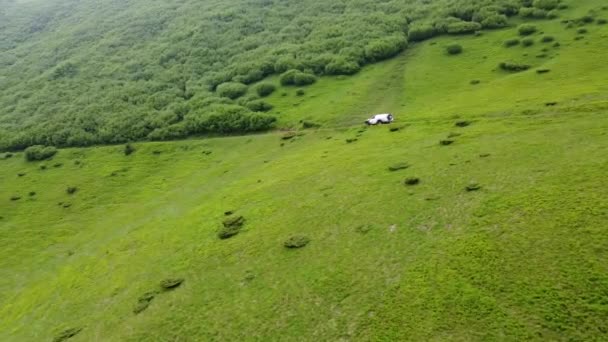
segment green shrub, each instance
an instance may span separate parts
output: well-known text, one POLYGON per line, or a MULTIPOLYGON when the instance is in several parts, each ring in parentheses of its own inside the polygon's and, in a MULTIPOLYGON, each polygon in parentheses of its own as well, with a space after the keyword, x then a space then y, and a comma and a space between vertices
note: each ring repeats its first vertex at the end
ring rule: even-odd
POLYGON ((28 161, 40 161, 48 159, 52 157, 57 153, 57 148, 50 146, 34 145, 29 147, 25 149, 25 159, 28 161))
POLYGON ((518 72, 527 70, 532 66, 525 64, 510 62, 501 62, 499 65, 500 69, 507 71, 514 72, 518 72))
POLYGON ((307 129, 314 128, 318 128, 322 125, 314 122, 304 120, 303 122, 302 120, 302 128, 307 129))
POLYGON ((461 128, 470 126, 471 125, 471 121, 463 120, 459 120, 461 121, 456 121, 455 124, 456 127, 461 127, 461 128))
POLYGON ((244 224, 245 220, 243 216, 233 216, 235 217, 230 217, 226 219, 222 222, 223 226, 218 233, 218 237, 221 239, 227 239, 238 234, 240 230, 244 224))
POLYGON ((443 139, 445 140, 440 140, 440 142, 439 142, 441 146, 447 146, 453 144, 454 142, 453 140, 443 139))
POLYGON ((307 245, 310 241, 311 240, 307 237, 302 235, 294 235, 286 240, 283 245, 287 248, 290 249, 294 249, 301 248, 307 245))
POLYGON ((546 16, 547 19, 555 19, 559 17, 558 11, 556 10, 552 10, 548 12, 546 16))
POLYGON ((536 26, 529 24, 523 24, 518 27, 518 31, 520 35, 525 36, 530 35, 536 32, 537 30, 536 26))
POLYGON ((512 47, 517 45, 520 44, 520 40, 516 38, 511 38, 513 39, 509 39, 504 42, 504 46, 507 47, 512 47))
POLYGON ((264 97, 268 96, 273 93, 276 89, 275 85, 274 85, 270 83, 260 83, 254 86, 254 90, 260 97, 264 97))
POLYGON ((557 8, 559 4, 559 0, 534 0, 533 3, 533 7, 545 10, 552 10, 557 8))
POLYGON ((464 34, 473 33, 476 31, 480 30, 483 26, 479 23, 475 22, 470 22, 463 21, 459 22, 456 22, 448 24, 446 29, 447 33, 452 34, 464 34))
POLYGON ((534 45, 534 39, 532 38, 527 37, 527 38, 522 39, 521 44, 522 42, 522 46, 527 47, 534 45))
POLYGON ((483 28, 487 28, 492 29, 506 27, 508 24, 508 20, 506 15, 498 14, 494 14, 492 15, 487 17, 481 21, 481 25, 483 28))
POLYGON ((280 81, 282 85, 293 85, 300 86, 309 85, 317 81, 314 75, 302 72, 298 70, 293 69, 288 71, 284 73, 280 76, 280 81))
POLYGON ((585 34, 589 32, 588 31, 586 28, 579 28, 577 31, 577 33, 581 34, 585 34))
POLYGON ((592 16, 588 15, 583 16, 575 20, 576 23, 581 24, 589 24, 594 22, 595 20, 592 16))
POLYGON ((296 91, 296 95, 299 96, 304 96, 305 94, 305 90, 303 89, 299 89, 296 91))
POLYGON ((411 166, 407 163, 403 162, 395 164, 394 164, 388 167, 388 170, 392 172, 401 170, 409 168, 411 166))
POLYGON ((21 196, 17 195, 14 195, 10 197, 10 200, 13 201, 17 201, 21 199, 21 196))
POLYGON ((463 49, 461 45, 457 44, 451 44, 446 47, 446 52, 450 55, 456 55, 462 53, 463 49))
POLYGON ((162 280, 160 283, 160 287, 164 290, 172 290, 178 287, 184 282, 184 278, 169 278, 162 280))
POLYGON ((421 24, 415 23, 409 28, 408 35, 408 40, 413 42, 422 41, 437 36, 440 32, 433 26, 429 24, 421 24))
POLYGON ((226 82, 228 83, 223 83, 218 86, 217 87, 216 91, 219 96, 228 98, 232 99, 236 99, 244 95, 247 91, 247 87, 245 84, 234 82, 226 82))
POLYGON ((416 177, 409 177, 405 179, 404 182, 405 185, 410 186, 416 185, 420 183, 420 179, 416 177))
POLYGON ((475 183, 471 183, 465 187, 465 190, 468 192, 477 191, 481 189, 482 188, 479 184, 475 183))
POLYGON ((544 36, 541 38, 541 42, 546 43, 552 42, 556 39, 552 36, 544 36))
POLYGON ((400 52, 407 47, 408 43, 407 39, 403 36, 399 35, 395 35, 377 40, 371 42, 365 47, 364 52, 365 59, 370 62, 374 62, 386 59, 394 56, 400 52))
POLYGON ((78 190, 78 188, 76 187, 69 187, 66 189, 66 193, 71 195, 76 193, 78 190))
POLYGON ((475 80, 471 80, 469 83, 472 85, 477 85, 481 83, 481 81, 476 79, 475 80))
POLYGON ((134 146, 132 144, 128 143, 124 145, 124 153, 127 157, 128 156, 135 152, 136 150, 134 146))
POLYGON ((256 101, 247 102, 246 107, 255 112, 265 112, 269 111, 273 109, 272 105, 262 100, 254 100, 256 101))
POLYGON ((599 25, 606 25, 604 24, 608 23, 608 20, 603 18, 599 18, 601 19, 598 19, 596 23, 599 25))
POLYGON ((355 61, 349 60, 343 57, 338 57, 334 59, 329 63, 325 67, 325 73, 329 75, 351 75, 357 73, 361 68, 359 64, 355 61))

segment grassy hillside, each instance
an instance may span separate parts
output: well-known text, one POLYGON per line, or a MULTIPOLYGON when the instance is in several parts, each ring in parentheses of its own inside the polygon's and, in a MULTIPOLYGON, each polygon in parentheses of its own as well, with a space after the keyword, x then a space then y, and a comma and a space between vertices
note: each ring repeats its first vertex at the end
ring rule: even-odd
MULTIPOLYGON (((537 28, 532 46, 504 47, 504 42, 519 35, 516 27, 489 32, 477 37, 439 37, 414 45, 394 59, 372 65, 353 76, 322 77, 298 96, 295 88, 280 88, 267 99, 280 125, 300 127, 299 120, 320 124, 322 128, 302 130, 289 140, 283 132, 244 136, 133 144, 135 152, 127 156, 122 145, 61 150, 50 161, 26 162, 22 152, 0 158, 0 341, 51 340, 67 329, 82 329, 69 341, 332 340, 453 340, 457 341, 518 340, 606 340, 608 312, 608 251, 606 225, 608 209, 605 180, 608 115, 605 62, 607 27, 596 22, 585 24, 586 33, 562 20, 584 17, 591 9, 603 14, 596 1, 582 1, 552 21, 531 21, 537 28), (246 220, 239 234, 223 241, 217 237, 228 210, 246 220), (169 278, 185 279, 175 290, 157 293, 143 312, 135 313, 140 297, 159 288, 160 281, 169 278), (398 119, 393 125, 365 128, 359 123, 371 112, 392 111, 398 119), (286 249, 283 242, 295 235, 307 236, 311 243, 300 249, 286 249), (499 70, 499 62, 529 63, 531 69, 515 73, 499 70), (445 47, 456 42, 464 48, 460 55, 446 55, 445 47), (392 172, 389 167, 405 163, 409 167, 392 172), (417 185, 404 185, 407 178, 419 178, 417 185), (556 39, 549 44, 539 41, 548 34, 556 39), (452 145, 441 145, 440 140, 453 140, 452 145)), ((265 82, 279 82, 275 75, 265 82)))
MULTIPOLYGON (((254 84, 268 77, 298 71, 293 83, 305 85, 327 75, 349 75, 357 73, 362 67, 393 57, 415 42, 442 35, 472 35, 476 32, 512 26, 531 17, 554 20, 566 14, 566 5, 557 0, 488 0, 478 1, 420 0, 358 1, 278 0, 183 1, 175 2, 140 0, 122 1, 102 0, 30 0, 26 1, 4 0, 0 11, 0 150, 21 150, 31 145, 84 146, 146 140, 166 140, 220 133, 238 133, 267 130, 274 127, 276 117, 262 114, 273 105, 262 101, 254 91, 254 84), (222 120, 221 128, 213 123, 222 120)), ((601 16, 598 4, 590 15, 595 19, 601 16)))

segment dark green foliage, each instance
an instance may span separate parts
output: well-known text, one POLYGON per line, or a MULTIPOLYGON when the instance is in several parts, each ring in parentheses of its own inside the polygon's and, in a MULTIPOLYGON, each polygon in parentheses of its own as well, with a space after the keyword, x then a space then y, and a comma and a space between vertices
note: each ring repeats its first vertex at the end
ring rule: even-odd
POLYGON ((62 78, 70 78, 75 77, 78 73, 78 68, 73 64, 69 62, 63 64, 59 66, 52 72, 51 77, 52 80, 56 80, 62 78))
POLYGON ((77 192, 78 190, 78 188, 76 187, 69 187, 66 189, 66 193, 71 195, 77 192))
POLYGON ((529 24, 523 24, 518 27, 518 31, 520 35, 525 36, 530 35, 536 32, 537 30, 536 26, 529 24))
POLYGON ((544 36, 541 38, 541 42, 546 43, 552 42, 556 39, 552 36, 544 36))
POLYGON ((539 74, 542 74, 550 72, 550 69, 538 69, 535 71, 539 74))
POLYGON ((608 20, 603 18, 598 19, 596 22, 598 25, 603 25, 607 23, 608 23, 608 20))
POLYGON ((254 86, 254 91, 261 97, 265 97, 273 93, 276 89, 275 85, 274 85, 270 83, 260 83, 254 86))
POLYGON ((304 89, 298 89, 296 92, 296 96, 300 96, 298 97, 304 96, 306 92, 305 91, 304 89))
POLYGON ((533 2, 533 6, 540 9, 547 10, 552 10, 558 7, 560 1, 558 0, 534 0, 533 2))
POLYGON ((349 138, 345 140, 347 144, 348 142, 349 144, 355 142, 359 140, 355 138, 349 138))
POLYGON ((47 168, 47 166, 43 164, 44 165, 40 165, 39 169, 42 170, 46 170, 47 168))
POLYGON ((366 224, 358 226, 355 229, 356 232, 362 234, 366 234, 372 230, 373 230, 374 226, 370 224, 366 224))
POLYGON ((13 157, 13 154, 11 153, 5 153, 2 158, 3 159, 8 159, 13 157))
POLYGON ((589 15, 585 15, 585 16, 579 18, 575 20, 576 23, 581 24, 589 24, 594 22, 595 20, 593 16, 589 15))
POLYGON ((508 19, 506 15, 498 14, 494 14, 492 15, 487 17, 481 21, 481 25, 485 28, 492 29, 506 27, 508 24, 508 19))
POLYGON ((301 248, 307 245, 310 241, 311 240, 307 237, 302 235, 294 235, 286 240, 283 245, 287 248, 290 249, 296 249, 301 248))
POLYGON ((407 186, 411 186, 418 185, 420 183, 420 179, 416 177, 409 177, 404 180, 404 184, 407 186))
POLYGON ((36 192, 32 191, 31 192, 30 191, 28 195, 31 197, 35 196, 36 194, 36 192))
POLYGON ((273 109, 272 105, 262 100, 254 100, 256 101, 247 102, 246 107, 255 112, 265 112, 269 111, 273 109))
POLYGON ((134 146, 132 144, 128 143, 124 146, 124 147, 123 151, 126 156, 128 156, 135 152, 136 150, 134 146))
POLYGON ((504 46, 509 47, 515 46, 519 44, 520 44, 520 40, 516 38, 511 38, 513 39, 509 39, 504 42, 504 46))
POLYGON ((70 328, 60 332, 58 335, 53 338, 53 342, 62 342, 67 340, 75 336, 83 330, 83 328, 70 328))
POLYGON ((584 34, 588 33, 588 30, 585 28, 579 28, 577 31, 578 34, 584 34))
POLYGON ((223 83, 218 86, 217 87, 216 91, 219 96, 228 98, 233 99, 239 98, 247 92, 247 87, 245 84, 236 82, 226 82, 228 83, 223 83))
POLYGON ((440 142, 439 142, 441 146, 447 146, 453 144, 454 142, 453 140, 445 139, 444 140, 440 140, 440 142))
POLYGON ((466 127, 471 125, 471 121, 461 120, 462 121, 457 121, 455 124, 456 127, 466 127))
POLYGON ((406 169, 410 167, 411 166, 407 163, 403 162, 402 163, 398 163, 390 166, 389 165, 388 170, 392 172, 406 169))
POLYGON ((351 75, 357 73, 361 68, 358 62, 347 59, 343 57, 337 57, 330 62, 330 63, 325 66, 325 73, 329 75, 351 75))
POLYGON ((481 83, 481 81, 479 80, 471 80, 469 83, 472 85, 477 85, 481 83))
POLYGON ((10 200, 13 201, 17 201, 21 199, 21 196, 17 195, 14 195, 10 197, 10 200))
POLYGON ((505 71, 514 72, 518 72, 528 70, 531 66, 526 64, 511 62, 502 62, 499 64, 499 68, 505 71))
POLYGON ((27 174, 25 173, 21 172, 23 173, 18 173, 18 177, 23 177, 27 174))
POLYGON ((450 55, 456 55, 462 53, 463 49, 461 45, 457 44, 451 44, 446 47, 446 52, 450 55))
POLYGON ((28 161, 39 161, 48 159, 52 157, 57 153, 57 149, 53 147, 49 146, 34 145, 29 147, 25 151, 25 159, 28 161))
POLYGON ((446 32, 449 34, 468 34, 473 33, 481 29, 482 25, 476 22, 471 22, 462 21, 458 22, 455 22, 448 24, 446 28, 446 32))
POLYGON ((420 24, 418 25, 412 25, 409 30, 408 35, 408 39, 413 42, 422 41, 436 36, 442 33, 436 29, 433 25, 427 24, 420 24))
POLYGON ((395 35, 373 41, 368 44, 365 48, 365 59, 370 62, 374 62, 386 59, 394 56, 400 52, 407 47, 408 43, 407 39, 402 35, 395 35))
POLYGON ((527 38, 522 39, 521 44, 522 42, 522 46, 527 47, 534 45, 534 39, 529 37, 525 37, 527 38))
POLYGON ((184 278, 169 278, 162 280, 160 283, 160 287, 164 290, 170 290, 174 289, 178 287, 184 282, 184 278))
POLYGON ((465 187, 465 190, 468 192, 477 191, 481 189, 482 188, 479 184, 475 183, 471 183, 465 187))
POLYGON ((281 84, 287 86, 292 85, 301 86, 313 84, 316 80, 316 77, 314 75, 299 71, 299 70, 292 69, 284 73, 280 76, 280 80, 281 84))

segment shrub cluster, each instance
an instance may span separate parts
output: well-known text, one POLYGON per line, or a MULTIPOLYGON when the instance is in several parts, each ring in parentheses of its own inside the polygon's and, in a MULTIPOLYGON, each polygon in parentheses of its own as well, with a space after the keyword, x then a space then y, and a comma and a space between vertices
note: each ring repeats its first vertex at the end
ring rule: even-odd
POLYGON ((218 86, 216 91, 219 96, 228 98, 233 99, 239 98, 247 92, 247 87, 245 84, 236 82, 226 82, 228 83, 223 83, 218 86))
POLYGON ((25 149, 25 159, 28 161, 39 161, 48 159, 52 157, 57 153, 57 148, 50 146, 34 145, 29 147, 25 149))
POLYGON ((521 44, 522 42, 522 46, 527 47, 534 45, 534 39, 529 37, 525 37, 527 38, 522 39, 521 44))
POLYGON ((282 85, 287 85, 303 86, 312 84, 316 82, 316 78, 314 75, 297 70, 294 69, 287 71, 280 76, 280 81, 282 85))
POLYGON ((268 96, 273 93, 276 89, 276 88, 273 84, 263 82, 265 83, 260 83, 254 86, 254 90, 260 97, 264 97, 268 96))
POLYGON ((511 38, 513 39, 509 39, 504 42, 504 46, 509 47, 515 46, 519 44, 520 44, 520 40, 516 38, 511 38))
POLYGON ((531 24, 523 24, 518 27, 518 31, 520 35, 525 36, 530 35, 536 32, 537 30, 536 26, 531 24))

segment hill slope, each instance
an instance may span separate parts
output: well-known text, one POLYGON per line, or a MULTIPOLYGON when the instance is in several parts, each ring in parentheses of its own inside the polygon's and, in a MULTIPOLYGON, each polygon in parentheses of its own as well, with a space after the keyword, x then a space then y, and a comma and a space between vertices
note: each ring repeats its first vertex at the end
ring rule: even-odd
POLYGON ((608 284, 606 224, 608 209, 605 181, 608 111, 605 62, 607 26, 586 24, 587 34, 560 21, 583 16, 598 5, 589 0, 563 12, 563 19, 533 22, 538 28, 532 47, 503 47, 503 42, 518 35, 516 27, 458 39, 464 53, 448 57, 443 48, 456 39, 441 37, 417 44, 396 58, 368 67, 353 77, 323 77, 299 96, 290 88, 280 89, 268 98, 281 125, 289 126, 301 119, 324 125, 286 140, 283 133, 138 144, 134 153, 125 157, 123 146, 63 149, 50 161, 25 162, 22 153, 0 159, 0 319, 0 340, 49 340, 69 328, 80 330, 73 341, 168 340, 604 340, 608 284), (168 277, 185 279, 176 290, 156 294, 144 310, 136 314, 139 299, 168 277), (392 110, 399 120, 394 125, 365 128, 358 125, 367 112, 392 110), (223 241, 217 235, 228 210, 246 218, 242 231, 223 241), (531 69, 518 73, 501 72, 495 66, 507 60, 531 64, 531 69), (296 234, 311 238, 303 249, 286 249, 283 242, 296 234), (560 46, 539 42, 546 35, 552 35, 560 46), (405 178, 419 178, 418 185, 404 185, 405 178), (405 163, 409 167, 393 172, 387 168, 405 163), (453 140, 452 145, 442 146, 440 140, 453 140), (454 125, 467 120, 468 127, 454 125))

